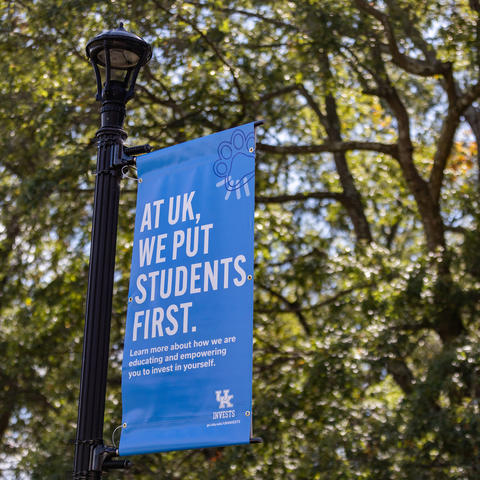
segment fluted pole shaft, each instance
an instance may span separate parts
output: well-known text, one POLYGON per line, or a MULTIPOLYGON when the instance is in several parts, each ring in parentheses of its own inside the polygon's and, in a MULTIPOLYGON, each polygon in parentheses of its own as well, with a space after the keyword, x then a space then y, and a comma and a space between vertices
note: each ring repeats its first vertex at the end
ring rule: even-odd
POLYGON ((111 318, 119 199, 119 185, 120 173, 118 168, 126 135, 122 128, 125 109, 123 97, 102 102, 102 126, 97 133, 98 147, 92 228, 89 272, 87 293, 83 352, 73 478, 74 480, 101 479, 101 466, 96 465, 94 451, 96 447, 103 445, 103 432, 111 318))

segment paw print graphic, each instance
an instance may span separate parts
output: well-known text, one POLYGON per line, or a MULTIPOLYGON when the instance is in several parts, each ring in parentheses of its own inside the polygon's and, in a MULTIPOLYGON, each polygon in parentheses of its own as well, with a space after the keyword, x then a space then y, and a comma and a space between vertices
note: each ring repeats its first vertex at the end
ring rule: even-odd
POLYGON ((216 187, 224 187, 226 191, 225 200, 228 200, 232 192, 236 192, 236 198, 240 199, 242 195, 242 189, 247 197, 250 195, 248 183, 254 176, 254 170, 251 170, 251 162, 245 162, 254 158, 255 141, 254 134, 245 135, 243 131, 239 129, 233 132, 230 141, 224 141, 220 143, 217 150, 218 158, 213 165, 213 170, 216 176, 221 177, 220 181, 216 183, 216 187))

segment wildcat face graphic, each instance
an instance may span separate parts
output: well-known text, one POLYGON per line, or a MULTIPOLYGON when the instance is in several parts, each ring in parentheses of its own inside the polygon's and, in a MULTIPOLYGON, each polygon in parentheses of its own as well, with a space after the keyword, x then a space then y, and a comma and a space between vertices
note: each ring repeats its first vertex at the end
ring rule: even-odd
POLYGON ((248 183, 254 177, 255 171, 250 168, 251 163, 246 161, 254 158, 255 152, 255 138, 253 133, 246 136, 242 130, 238 129, 233 132, 230 140, 221 142, 218 147, 217 152, 218 157, 213 166, 213 170, 216 176, 223 179, 216 183, 216 187, 224 187, 226 191, 225 200, 229 198, 232 192, 236 192, 236 198, 240 199, 242 195, 242 189, 247 197, 250 195, 248 183))

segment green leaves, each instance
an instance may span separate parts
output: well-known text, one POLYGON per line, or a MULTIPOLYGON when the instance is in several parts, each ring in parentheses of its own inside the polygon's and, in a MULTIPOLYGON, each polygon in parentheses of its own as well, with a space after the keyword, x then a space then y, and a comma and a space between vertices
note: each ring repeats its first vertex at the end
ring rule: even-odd
MULTIPOLYGON (((264 438, 265 444, 135 457, 135 467, 121 478, 149 478, 410 479, 474 478, 477 467, 474 460, 478 441, 478 314, 479 308, 478 203, 478 16, 466 0, 451 2, 282 1, 186 2, 171 1, 115 2, 44 0, 6 3, 0 15, 0 299, 0 470, 33 478, 64 478, 71 467, 76 418, 95 162, 94 134, 98 126, 99 106, 94 100, 94 75, 83 54, 88 38, 119 23, 118 12, 123 12, 126 28, 153 42, 155 56, 139 77, 136 97, 129 105, 126 126, 130 144, 148 142, 159 148, 256 119, 266 120, 258 130, 256 176, 254 392, 254 433, 264 438)), ((122 181, 105 428, 106 442, 121 419, 120 373, 135 203, 135 184, 122 181)))

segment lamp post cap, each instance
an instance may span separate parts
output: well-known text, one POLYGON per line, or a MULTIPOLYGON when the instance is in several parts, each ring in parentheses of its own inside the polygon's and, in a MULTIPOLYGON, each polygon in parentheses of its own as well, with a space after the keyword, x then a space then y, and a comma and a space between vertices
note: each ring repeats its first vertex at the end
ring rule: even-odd
POLYGON ((140 57, 141 65, 145 65, 151 58, 152 54, 152 48, 150 44, 136 34, 126 31, 122 22, 120 22, 119 27, 99 34, 87 43, 86 48, 87 57, 95 61, 99 50, 103 50, 105 48, 111 48, 122 49, 135 52, 140 57))

